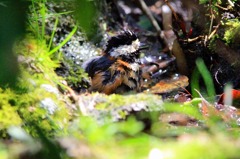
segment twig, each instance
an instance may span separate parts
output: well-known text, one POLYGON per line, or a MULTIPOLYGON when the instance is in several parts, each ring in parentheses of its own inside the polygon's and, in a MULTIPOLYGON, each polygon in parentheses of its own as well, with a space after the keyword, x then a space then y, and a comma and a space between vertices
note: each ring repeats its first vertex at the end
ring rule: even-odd
POLYGON ((210 34, 212 30, 213 22, 214 18, 212 14, 211 16, 211 20, 209 30, 209 37, 210 35, 210 34))
POLYGON ((154 28, 157 30, 158 34, 160 37, 161 38, 164 40, 165 44, 167 44, 167 41, 163 33, 162 34, 162 30, 161 28, 158 24, 151 12, 144 1, 145 0, 135 0, 138 1, 144 13, 147 15, 151 22, 154 28))
POLYGON ((231 7, 234 7, 234 3, 230 0, 228 0, 228 4, 229 3, 231 7))
POLYGON ((151 12, 148 8, 146 4, 143 0, 138 0, 138 1, 140 4, 142 8, 142 9, 149 18, 155 29, 160 33, 162 31, 160 27, 157 22, 153 16, 151 12))
POLYGON ((200 39, 204 38, 205 37, 201 35, 199 36, 198 36, 194 38, 188 38, 187 40, 183 40, 189 43, 194 42, 200 39))
POLYGON ((218 28, 219 28, 220 24, 219 23, 216 27, 208 37, 208 40, 210 40, 215 33, 216 33, 218 28))
POLYGON ((181 74, 188 75, 188 70, 185 56, 181 47, 177 40, 174 40, 173 44, 170 49, 168 42, 168 41, 165 36, 162 30, 153 16, 151 12, 144 1, 145 0, 135 0, 138 1, 141 6, 141 7, 143 11, 148 17, 156 30, 157 30, 158 34, 160 37, 172 52, 173 54, 176 58, 177 65, 178 69, 181 74))
POLYGON ((215 4, 215 6, 225 11, 226 11, 230 10, 227 8, 225 8, 219 5, 220 4, 215 4))
POLYGON ((219 72, 221 71, 222 72, 220 69, 222 68, 220 68, 216 71, 216 73, 214 74, 215 81, 217 82, 220 86, 223 87, 223 84, 220 83, 219 79, 218 79, 218 74, 219 74, 219 72), (220 71, 219 70, 220 70, 220 71))
POLYGON ((168 0, 165 0, 165 2, 172 12, 176 20, 179 21, 178 15, 176 13, 173 8, 169 3, 168 0))
POLYGON ((205 36, 201 35, 191 39, 189 37, 187 40, 183 40, 189 43, 194 42, 200 39, 203 39, 204 37, 204 44, 206 44, 206 42, 212 38, 212 37, 217 31, 220 25, 219 23, 212 32, 207 36, 205 36))
POLYGON ((212 29, 214 17, 212 6, 212 1, 211 0, 209 1, 210 9, 210 14, 211 18, 209 30, 208 37, 212 31, 212 29))

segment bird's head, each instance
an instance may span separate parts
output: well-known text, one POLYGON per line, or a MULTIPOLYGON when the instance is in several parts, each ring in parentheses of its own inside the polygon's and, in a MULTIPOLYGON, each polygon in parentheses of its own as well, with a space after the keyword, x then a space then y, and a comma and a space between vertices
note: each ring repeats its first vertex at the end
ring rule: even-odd
POLYGON ((126 56, 131 56, 139 54, 140 42, 136 34, 131 31, 127 30, 122 32, 118 35, 111 37, 108 41, 105 47, 104 52, 107 55, 116 58, 126 56))

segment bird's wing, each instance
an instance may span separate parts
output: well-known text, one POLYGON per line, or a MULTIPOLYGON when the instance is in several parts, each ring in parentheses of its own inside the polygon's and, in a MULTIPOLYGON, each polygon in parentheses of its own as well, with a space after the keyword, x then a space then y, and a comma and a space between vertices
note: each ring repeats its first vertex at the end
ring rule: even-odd
POLYGON ((106 71, 114 62, 114 60, 110 60, 108 57, 104 56, 97 56, 99 57, 95 57, 85 62, 84 62, 82 66, 85 71, 86 72, 87 72, 90 77, 93 78, 94 75, 98 72, 106 71))

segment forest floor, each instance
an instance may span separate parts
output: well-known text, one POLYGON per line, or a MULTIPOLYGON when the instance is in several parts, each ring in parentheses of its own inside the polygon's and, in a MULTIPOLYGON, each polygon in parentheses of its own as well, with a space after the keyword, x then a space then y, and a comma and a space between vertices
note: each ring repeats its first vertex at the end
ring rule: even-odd
POLYGON ((118 0, 112 2, 102 1, 65 1, 60 3, 56 2, 36 1, 32 0, 32 4, 27 4, 26 20, 27 26, 23 37, 15 41, 12 50, 16 56, 17 66, 9 61, 9 68, 14 67, 19 71, 14 86, 10 84, 0 87, 0 159, 7 159, 65 159, 69 158, 80 159, 123 159, 169 159, 182 158, 186 159, 199 158, 213 159, 218 158, 239 158, 240 142, 240 109, 240 78, 239 74, 240 38, 240 6, 239 2, 232 0, 224 2, 204 1, 186 3, 184 8, 174 8, 175 4, 167 1, 150 1, 146 4, 141 0, 130 1, 118 0), (101 54, 106 43, 109 38, 118 34, 125 30, 130 30, 137 34, 140 41, 146 45, 147 49, 141 51, 139 59, 143 73, 141 91, 137 93, 133 91, 108 95, 101 93, 87 91, 91 84, 89 77, 82 67, 83 62, 101 54), (168 34, 165 29, 162 5, 166 5, 171 9, 173 34, 168 34), (189 10, 193 11, 190 28, 183 17, 189 10))

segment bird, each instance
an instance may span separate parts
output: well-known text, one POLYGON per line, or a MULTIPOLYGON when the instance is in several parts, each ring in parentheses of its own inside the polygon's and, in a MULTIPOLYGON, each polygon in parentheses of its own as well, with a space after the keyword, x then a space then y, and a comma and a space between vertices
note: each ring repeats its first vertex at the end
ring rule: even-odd
POLYGON ((85 62, 82 67, 84 68, 85 72, 89 74, 90 80, 90 85, 89 92, 98 92, 103 93, 108 95, 114 93, 121 94, 127 91, 135 91, 139 92, 141 89, 141 70, 139 60, 140 52, 141 48, 141 44, 136 34, 129 30, 125 30, 114 36, 110 37, 105 46, 102 55, 93 58, 85 62))

